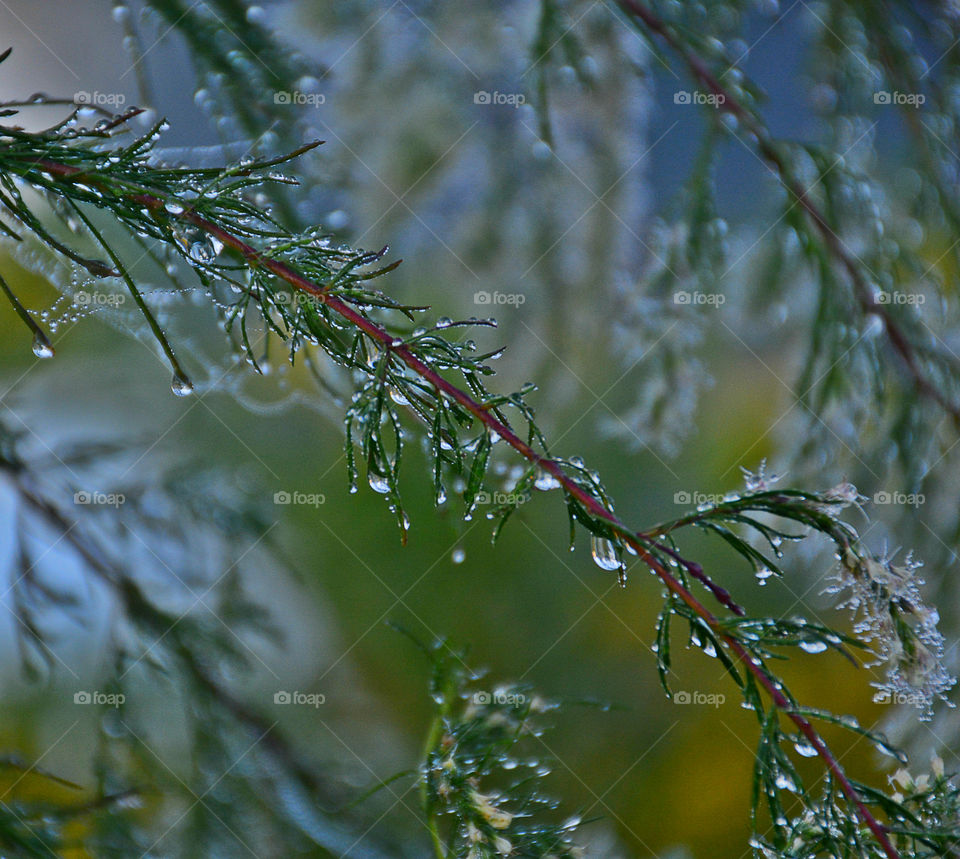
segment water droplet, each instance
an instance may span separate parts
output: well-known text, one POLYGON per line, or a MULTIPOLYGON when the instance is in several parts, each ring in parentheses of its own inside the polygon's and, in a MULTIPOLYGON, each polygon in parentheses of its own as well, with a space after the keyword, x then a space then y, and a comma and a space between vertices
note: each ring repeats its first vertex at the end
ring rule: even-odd
POLYGON ((164 207, 167 212, 174 215, 180 215, 185 211, 184 206, 177 202, 172 201, 166 203, 164 207))
POLYGON ((180 397, 186 397, 194 393, 194 387, 191 381, 186 377, 179 374, 174 374, 171 384, 171 389, 174 395, 180 397))
POLYGON ((797 786, 791 777, 784 773, 780 773, 776 776, 775 783, 777 788, 781 790, 786 790, 794 793, 798 792, 797 786))
POLYGON ((388 386, 388 391, 390 398, 397 404, 403 406, 409 405, 409 401, 405 395, 398 389, 392 386, 388 386))
POLYGON ((619 554, 616 547, 610 540, 596 535, 591 535, 591 552, 594 562, 602 569, 611 571, 621 569, 621 564, 619 554))
POLYGON ((541 470, 538 474, 534 484, 537 489, 543 491, 547 491, 559 488, 561 484, 553 475, 548 472, 541 470))
POLYGON ((773 571, 767 568, 763 568, 756 571, 755 575, 760 586, 765 586, 769 578, 774 575, 773 571))
POLYGON ((445 503, 447 499, 446 491, 441 486, 437 493, 436 498, 436 504, 441 505, 445 503))
POLYGON ((45 334, 41 331, 35 332, 32 344, 32 350, 36 357, 43 359, 51 358, 55 356, 55 351, 45 334))
POLYGON ((389 482, 386 478, 372 471, 368 471, 368 480, 369 484, 374 491, 381 494, 386 494, 390 490, 389 482))
POLYGON ((814 757, 818 754, 815 748, 805 741, 795 741, 794 744, 795 751, 800 755, 807 758, 814 757))
POLYGON ((463 549, 458 547, 453 550, 451 557, 451 561, 455 564, 460 564, 464 562, 466 555, 463 549))
POLYGON ((809 641, 803 641, 799 643, 799 647, 806 652, 812 654, 821 653, 827 650, 828 646, 825 642, 817 640, 811 640, 809 641))

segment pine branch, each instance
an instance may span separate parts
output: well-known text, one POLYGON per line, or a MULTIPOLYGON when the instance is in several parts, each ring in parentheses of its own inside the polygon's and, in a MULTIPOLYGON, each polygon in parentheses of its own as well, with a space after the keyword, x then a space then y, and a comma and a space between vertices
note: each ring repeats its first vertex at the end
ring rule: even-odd
MULTIPOLYGON (((158 166, 146 158, 159 127, 122 149, 102 149, 102 140, 61 141, 56 134, 30 135, 17 129, 0 128, 0 178, 7 189, 16 188, 12 177, 76 208, 93 207, 111 213, 128 232, 141 234, 179 256, 207 287, 215 277, 235 287, 237 297, 229 319, 240 320, 243 345, 255 362, 247 331, 248 316, 256 311, 264 328, 289 343, 291 358, 313 346, 366 379, 347 413, 347 460, 352 480, 356 475, 353 430, 359 429, 371 487, 388 497, 405 537, 407 527, 398 485, 403 438, 397 406, 402 406, 427 426, 435 462, 434 483, 439 499, 445 470, 467 475, 464 497, 469 515, 483 486, 494 443, 502 440, 526 461, 528 470, 515 487, 518 495, 528 489, 562 489, 572 527, 578 523, 590 533, 595 562, 625 579, 624 551, 636 556, 669 589, 658 635, 660 676, 669 668, 667 618, 674 612, 689 621, 692 638, 722 660, 778 752, 765 760, 770 773, 786 767, 776 715, 781 714, 796 726, 886 857, 899 855, 861 790, 849 779, 800 706, 765 664, 771 646, 796 645, 843 651, 846 639, 831 630, 784 621, 750 618, 728 593, 674 547, 673 534, 689 524, 720 536, 752 564, 776 565, 729 526, 752 528, 778 555, 781 540, 803 538, 769 526, 770 514, 827 536, 837 545, 847 586, 856 589, 856 606, 869 613, 868 632, 883 633, 884 656, 896 655, 891 682, 900 682, 907 667, 915 670, 927 707, 953 684, 935 659, 943 646, 912 582, 909 558, 905 575, 888 559, 876 559, 861 547, 855 531, 836 517, 840 510, 859 502, 855 489, 845 485, 823 494, 770 490, 763 472, 748 477, 748 491, 706 511, 648 531, 630 530, 617 515, 598 477, 578 460, 553 456, 521 392, 505 396, 490 393, 481 378, 492 372, 484 362, 497 353, 473 356, 474 344, 448 341, 441 332, 471 324, 445 321, 401 335, 374 316, 396 314, 409 323, 422 308, 400 304, 365 284, 397 264, 365 272, 385 254, 330 248, 315 231, 293 234, 246 198, 246 190, 265 181, 290 182, 271 170, 286 159, 199 170, 158 166), (699 581, 734 617, 718 618, 693 594, 687 576, 699 581), (517 409, 528 426, 523 436, 506 417, 506 408, 517 409), (477 422, 481 435, 466 443, 458 436, 477 422), (772 705, 767 713, 757 690, 764 690, 772 705), (384 425, 394 438, 384 439, 384 425)), ((9 196, 11 212, 42 241, 60 253, 59 242, 45 230, 32 229, 38 219, 19 195, 9 196)), ((88 215, 80 219, 107 254, 129 290, 137 291, 129 270, 88 215)), ((779 810, 778 785, 766 791, 771 811, 779 810)), ((499 510, 500 528, 516 507, 508 504, 499 510)), ((885 813, 901 814, 888 802, 885 813)), ((242 707, 234 714, 249 722, 242 707)), ((144 301, 139 308, 150 319, 144 301)))

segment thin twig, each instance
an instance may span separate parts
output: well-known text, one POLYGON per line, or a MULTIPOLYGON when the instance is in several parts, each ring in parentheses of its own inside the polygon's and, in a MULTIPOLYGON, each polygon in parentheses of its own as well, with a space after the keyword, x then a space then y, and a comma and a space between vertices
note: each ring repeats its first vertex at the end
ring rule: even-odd
POLYGON ((919 391, 934 401, 949 414, 956 428, 960 432, 960 404, 953 401, 930 380, 921 368, 919 359, 908 336, 887 305, 880 303, 864 277, 860 264, 829 224, 826 217, 809 196, 809 189, 805 188, 791 175, 783 158, 774 145, 766 129, 729 91, 711 71, 703 59, 679 41, 664 21, 637 0, 618 0, 619 5, 627 14, 640 19, 647 28, 658 35, 682 58, 692 75, 717 96, 717 109, 734 115, 756 139, 757 150, 765 160, 773 166, 780 181, 812 221, 820 233, 827 248, 847 273, 854 287, 855 298, 865 314, 872 314, 881 319, 889 341, 919 391))
MULTIPOLYGON (((263 267, 296 290, 308 293, 394 355, 441 394, 454 401, 477 418, 488 431, 495 433, 524 458, 555 478, 567 493, 595 518, 602 521, 636 552, 639 559, 710 628, 715 635, 737 658, 767 692, 773 704, 792 721, 811 744, 840 785, 843 792, 874 835, 889 859, 901 859, 888 838, 884 827, 871 813, 849 780, 835 757, 809 721, 793 709, 793 705, 773 683, 760 664, 721 623, 666 567, 653 553, 664 548, 648 534, 633 531, 565 472, 560 462, 540 454, 518 436, 508 423, 494 415, 489 409, 442 376, 407 346, 341 298, 284 263, 264 255, 248 243, 190 209, 178 213, 167 213, 172 217, 197 227, 240 254, 249 265, 263 267)), ((163 200, 148 193, 127 193, 127 198, 150 210, 166 209, 163 200)), ((67 180, 77 179, 78 170, 69 166, 44 162, 44 169, 67 180)), ((254 714, 226 695, 229 706, 250 725, 255 723, 254 714)), ((719 597, 718 591, 706 577, 697 576, 719 597)), ((202 674, 193 672, 203 683, 202 674)), ((694 574, 689 564, 684 567, 694 574)))

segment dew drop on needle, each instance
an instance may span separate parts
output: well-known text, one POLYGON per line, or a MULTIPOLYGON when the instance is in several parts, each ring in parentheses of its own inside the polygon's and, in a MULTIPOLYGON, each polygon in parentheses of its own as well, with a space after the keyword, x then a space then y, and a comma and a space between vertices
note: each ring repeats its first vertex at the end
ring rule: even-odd
POLYGON ((171 389, 174 395, 181 397, 187 397, 194 393, 195 388, 190 380, 184 376, 175 373, 171 383, 171 389))
POLYGON ((389 483, 386 478, 372 471, 368 471, 368 480, 369 484, 374 491, 380 494, 386 494, 389 490, 389 483))
POLYGON ((591 535, 591 554, 596 565, 602 569, 612 571, 621 569, 621 562, 617 550, 613 543, 608 539, 595 535, 591 535))
POLYGON ((45 359, 54 357, 55 351, 47 338, 42 332, 39 331, 34 334, 32 345, 32 350, 37 358, 45 359))

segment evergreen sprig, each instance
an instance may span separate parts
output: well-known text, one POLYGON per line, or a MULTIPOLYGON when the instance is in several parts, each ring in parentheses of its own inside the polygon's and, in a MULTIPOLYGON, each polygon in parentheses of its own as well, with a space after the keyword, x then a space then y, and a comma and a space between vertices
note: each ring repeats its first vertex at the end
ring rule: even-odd
MULTIPOLYGON (((226 334, 256 369, 269 348, 254 344, 279 341, 291 361, 338 368, 354 386, 346 416, 346 451, 351 488, 355 488, 362 458, 368 482, 393 507, 405 539, 408 524, 400 493, 400 467, 411 424, 423 428, 438 503, 452 486, 462 495, 465 517, 473 515, 479 493, 494 485, 490 464, 498 450, 510 447, 526 464, 505 488, 517 495, 560 490, 575 539, 577 524, 589 533, 594 561, 624 581, 632 555, 661 581, 667 592, 657 631, 659 669, 668 695, 671 617, 686 620, 691 643, 722 662, 759 722, 761 737, 755 777, 755 822, 762 796, 771 816, 774 848, 786 856, 802 828, 786 819, 779 793, 794 792, 813 816, 825 813, 844 821, 844 849, 897 858, 892 825, 912 813, 900 801, 861 787, 848 777, 814 726, 814 719, 834 720, 888 748, 884 737, 800 705, 771 666, 777 650, 789 646, 815 653, 831 647, 847 655, 860 641, 820 625, 750 615, 731 595, 681 552, 675 536, 689 526, 719 536, 759 571, 780 573, 781 543, 820 533, 838 549, 842 582, 856 592, 851 605, 870 621, 857 630, 878 643, 877 654, 892 663, 891 688, 911 687, 925 710, 954 683, 939 664, 934 616, 919 599, 913 564, 896 567, 892 559, 871 553, 840 514, 862 500, 848 483, 822 493, 770 489, 774 477, 748 474, 747 491, 660 527, 641 532, 622 523, 598 475, 577 458, 556 457, 536 422, 529 387, 503 396, 486 388, 497 352, 479 353, 473 341, 454 338, 473 325, 491 326, 492 320, 439 320, 431 325, 418 324, 426 308, 403 303, 367 284, 396 266, 380 264, 387 249, 372 251, 334 246, 322 229, 289 230, 254 198, 255 189, 295 181, 277 170, 318 144, 312 143, 286 157, 200 169, 165 167, 150 154, 164 123, 124 145, 117 141, 134 112, 85 130, 77 127, 75 114, 43 133, 0 125, 0 202, 7 210, 3 233, 17 242, 31 236, 91 276, 129 291, 174 370, 173 392, 187 396, 193 386, 104 220, 116 221, 123 233, 151 244, 151 251, 185 265, 218 308, 226 334), (819 755, 827 772, 822 792, 803 788, 789 756, 790 744, 800 756, 819 755), (61 240, 25 187, 57 211, 73 213, 72 235, 61 240), (730 616, 713 614, 696 594, 697 582, 730 616)), ((452 830, 457 852, 493 848, 514 819, 475 785, 451 782, 446 799, 437 778, 451 749, 479 744, 471 753, 505 754, 509 739, 487 729, 505 720, 520 729, 530 712, 510 707, 491 722, 485 710, 455 709, 452 691, 463 687, 456 673, 444 681, 437 739, 428 743, 425 783, 428 819, 452 796, 459 822, 452 830)), ((192 643, 184 641, 176 653, 198 685, 228 703, 227 710, 256 726, 256 718, 206 675, 192 643)), ((130 613, 143 615, 157 632, 172 621, 127 583, 119 590, 130 613)), ((530 855, 543 855, 544 838, 561 838, 563 830, 518 829, 510 845, 529 843, 530 855)), ((508 503, 495 510, 495 536, 516 507, 508 503)), ((85 548, 87 563, 102 563, 85 548)), ((482 767, 471 779, 489 775, 482 767)))

